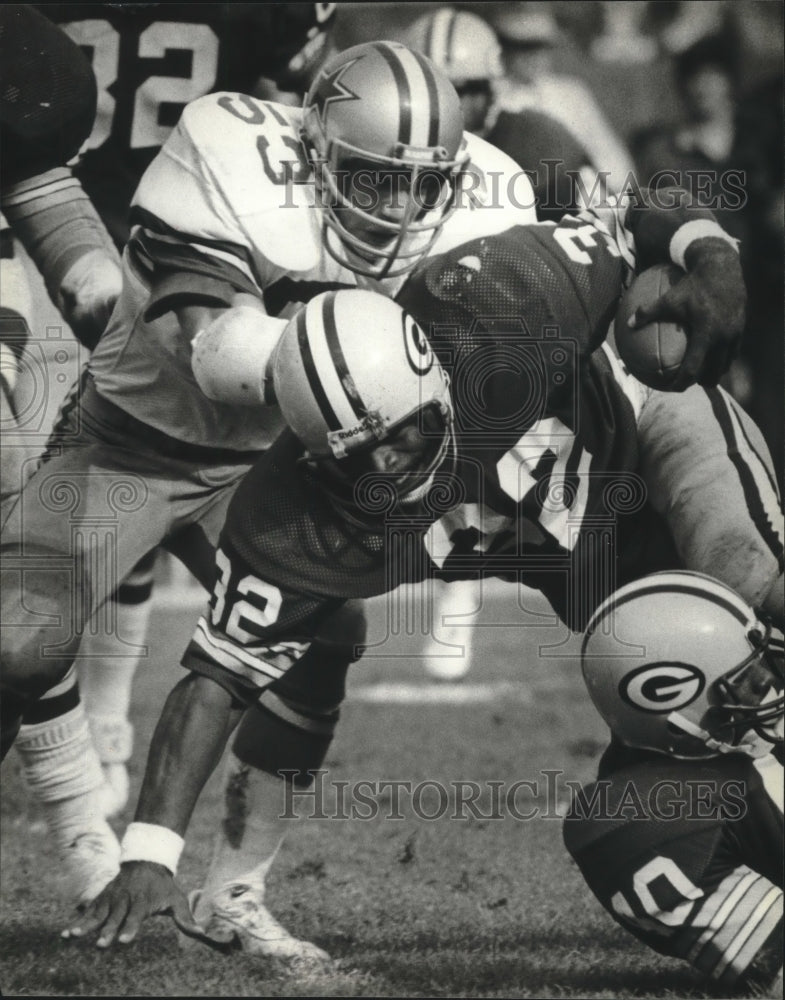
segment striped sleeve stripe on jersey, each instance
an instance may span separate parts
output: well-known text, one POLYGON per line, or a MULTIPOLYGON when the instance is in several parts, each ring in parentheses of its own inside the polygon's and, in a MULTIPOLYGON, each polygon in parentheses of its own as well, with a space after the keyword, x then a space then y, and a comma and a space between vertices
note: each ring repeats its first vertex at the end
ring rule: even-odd
POLYGON ((712 974, 713 978, 729 982, 734 982, 746 971, 768 939, 781 922, 783 915, 783 895, 781 890, 771 885, 768 893, 732 941, 726 948, 723 957, 712 974))
POLYGON ((147 274, 148 279, 157 266, 173 270, 189 271, 228 282, 239 290, 258 296, 261 290, 253 273, 237 256, 196 243, 185 244, 180 240, 166 238, 142 228, 135 231, 129 242, 129 253, 137 267, 147 274))
POLYGON ((779 500, 765 465, 755 450, 749 446, 746 437, 740 429, 740 421, 729 400, 720 389, 711 388, 705 390, 726 442, 727 454, 736 470, 749 514, 760 535, 776 559, 781 571, 785 563, 785 552, 782 539, 771 521, 767 510, 778 510, 779 500))
POLYGON ((773 472, 751 440, 739 416, 739 405, 731 397, 727 397, 727 401, 737 433, 744 441, 749 452, 752 457, 751 464, 760 474, 760 478, 768 484, 775 504, 780 502, 780 493, 773 472))
POLYGON ((765 900, 772 884, 745 866, 741 866, 724 879, 704 904, 692 916, 693 927, 703 927, 703 931, 686 956, 690 962, 707 974, 712 974, 721 960, 727 947, 731 944, 742 927, 765 900))
POLYGON ((227 240, 212 239, 201 235, 197 236, 174 228, 148 210, 136 206, 131 209, 130 220, 132 225, 140 225, 151 233, 163 238, 168 236, 173 242, 198 244, 206 248, 236 257, 244 262, 249 270, 253 269, 253 258, 247 247, 227 240))
MULTIPOLYGON (((222 640, 213 632, 204 618, 200 618, 191 641, 200 648, 202 652, 221 666, 251 681, 258 686, 263 687, 282 676, 291 664, 286 667, 277 667, 264 660, 258 655, 247 652, 228 640, 222 640)), ((293 663, 299 657, 292 657, 293 663)))
POLYGON ((636 256, 634 236, 625 224, 631 196, 625 194, 620 196, 611 195, 600 205, 587 208, 578 213, 578 218, 589 223, 610 237, 629 269, 625 283, 629 284, 634 274, 636 266, 636 256))
POLYGON ((200 253, 203 259, 209 260, 215 258, 233 267, 249 282, 253 292, 257 294, 263 282, 257 270, 252 256, 247 247, 227 240, 219 240, 180 231, 169 225, 153 213, 136 206, 131 210, 131 224, 139 228, 134 230, 135 237, 143 234, 152 260, 156 262, 156 250, 165 257, 162 263, 167 263, 166 257, 174 252, 172 248, 192 248, 200 253))
POLYGON ((60 175, 58 171, 51 171, 40 176, 36 183, 27 182, 21 191, 13 189, 3 194, 2 202, 3 208, 19 207, 29 202, 44 198, 48 199, 48 207, 74 198, 74 189, 78 189, 86 200, 87 196, 81 189, 81 185, 78 179, 72 175, 60 175))

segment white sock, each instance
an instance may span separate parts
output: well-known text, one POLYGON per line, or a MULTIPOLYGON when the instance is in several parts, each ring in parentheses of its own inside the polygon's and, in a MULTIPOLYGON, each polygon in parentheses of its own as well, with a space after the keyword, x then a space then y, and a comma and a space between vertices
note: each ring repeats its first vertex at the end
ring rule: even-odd
POLYGON ((281 778, 245 765, 231 751, 227 757, 224 779, 224 813, 220 828, 215 838, 212 858, 195 913, 197 920, 208 914, 211 895, 222 886, 231 882, 243 882, 263 887, 267 873, 283 839, 287 821, 279 818, 283 801, 283 787, 281 778))
MULTIPOLYGON (((99 759, 92 742, 88 724, 82 703, 53 719, 21 727, 15 746, 21 758, 24 775, 32 796, 42 807, 45 819, 58 847, 65 847, 79 833, 103 822, 102 793, 104 779, 99 759)), ((73 676, 64 683, 75 684, 73 676)), ((54 691, 60 694, 59 686, 54 691)))
POLYGON ((102 764, 123 764, 131 757, 133 732, 129 719, 133 680, 138 664, 149 655, 145 642, 152 605, 149 595, 140 602, 122 599, 124 591, 133 593, 134 587, 149 588, 149 573, 144 571, 144 579, 138 584, 133 573, 120 588, 120 599, 116 596, 108 601, 85 629, 76 661, 82 696, 93 732, 93 736, 102 764))

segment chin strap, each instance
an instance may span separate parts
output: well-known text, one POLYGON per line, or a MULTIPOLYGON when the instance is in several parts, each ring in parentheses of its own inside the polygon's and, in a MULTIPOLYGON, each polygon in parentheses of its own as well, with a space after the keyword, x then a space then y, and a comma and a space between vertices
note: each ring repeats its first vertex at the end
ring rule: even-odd
POLYGON ((677 712, 673 712, 668 715, 667 721, 670 725, 697 739, 709 749, 719 753, 725 753, 742 752, 750 754, 755 750, 753 744, 741 743, 735 746, 718 740, 711 736, 709 732, 692 722, 683 715, 677 712))

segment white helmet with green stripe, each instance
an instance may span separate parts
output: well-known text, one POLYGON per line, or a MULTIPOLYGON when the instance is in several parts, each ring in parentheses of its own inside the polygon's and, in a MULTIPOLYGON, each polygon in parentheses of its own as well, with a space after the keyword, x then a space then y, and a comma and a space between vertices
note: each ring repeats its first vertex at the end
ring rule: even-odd
POLYGON ((707 575, 684 571, 654 573, 617 590, 593 613, 582 642, 582 670, 593 702, 616 737, 629 746, 660 751, 680 758, 702 758, 735 751, 758 757, 782 741, 783 699, 783 650, 781 633, 777 637, 735 591, 707 575))
POLYGON ((271 364, 276 399, 288 425, 304 446, 307 460, 323 464, 351 479, 365 469, 361 459, 379 444, 390 440, 405 424, 416 427, 423 440, 423 462, 394 484, 400 498, 428 479, 444 460, 452 438, 452 407, 447 377, 420 327, 398 304, 380 294, 358 289, 325 292, 315 297, 289 322, 276 347, 271 364))

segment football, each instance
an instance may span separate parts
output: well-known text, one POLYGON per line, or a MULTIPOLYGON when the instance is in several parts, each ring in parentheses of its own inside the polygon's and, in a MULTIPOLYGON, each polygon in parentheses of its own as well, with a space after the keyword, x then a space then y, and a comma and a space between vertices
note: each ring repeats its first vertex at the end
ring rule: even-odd
POLYGON ((637 276, 620 301, 615 318, 615 337, 618 353, 629 371, 643 383, 657 389, 666 390, 671 387, 677 374, 687 346, 687 337, 683 328, 676 323, 660 320, 652 322, 639 329, 632 329, 626 324, 637 308, 650 306, 684 275, 685 271, 672 264, 655 265, 637 276))

